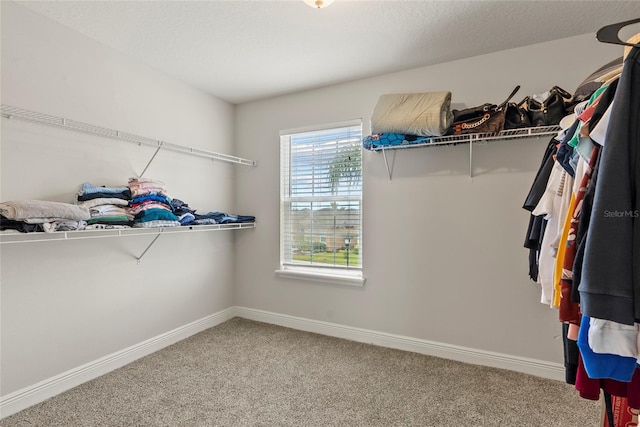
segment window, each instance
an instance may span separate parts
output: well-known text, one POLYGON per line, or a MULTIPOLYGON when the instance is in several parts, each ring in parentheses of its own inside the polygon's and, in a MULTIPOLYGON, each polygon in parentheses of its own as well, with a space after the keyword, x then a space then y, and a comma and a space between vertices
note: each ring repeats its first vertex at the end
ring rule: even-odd
MULTIPOLYGON (((361 244, 362 238, 362 153, 361 149, 362 125, 360 120, 311 130, 281 132, 281 227, 280 244, 282 269, 277 272, 284 275, 304 275, 321 280, 343 276, 349 281, 348 277, 362 278, 362 262, 361 244)), ((364 280, 356 280, 357 284, 362 284, 364 280)))

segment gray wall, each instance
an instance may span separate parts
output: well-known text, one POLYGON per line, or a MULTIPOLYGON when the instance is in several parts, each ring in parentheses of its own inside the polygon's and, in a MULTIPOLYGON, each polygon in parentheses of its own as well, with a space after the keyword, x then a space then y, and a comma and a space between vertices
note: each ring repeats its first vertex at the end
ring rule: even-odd
POLYGON ((549 138, 498 142, 474 147, 474 178, 470 180, 468 145, 396 151, 392 182, 388 177, 381 153, 363 153, 364 230, 361 248, 366 284, 362 289, 280 278, 273 273, 278 268, 279 198, 279 130, 341 121, 361 117, 365 123, 364 133, 369 134, 369 119, 379 95, 386 93, 451 90, 455 107, 472 106, 487 102, 500 103, 518 83, 523 87, 515 99, 519 101, 527 94, 543 92, 556 84, 572 92, 591 71, 623 53, 617 46, 600 44, 590 34, 383 76, 238 106, 236 120, 237 155, 254 157, 260 166, 254 170, 237 170, 237 210, 257 215, 260 226, 255 232, 237 237, 236 257, 251 262, 252 269, 237 266, 235 303, 239 306, 483 350, 556 363, 563 362, 557 312, 540 303, 539 287, 528 279, 528 252, 522 247, 529 215, 521 208, 549 138))
MULTIPOLYGON (((162 236, 137 266, 135 258, 150 244, 150 236, 92 240, 1 245, 1 395, 5 395, 210 315, 232 306, 234 276, 233 231, 162 236)), ((233 153, 233 106, 157 72, 125 56, 14 3, 2 2, 2 103, 171 142, 224 153, 233 153)), ((151 148, 2 118, 1 200, 34 199, 71 202, 83 181, 110 186, 126 185, 128 178, 140 173, 153 153, 151 148)), ((145 175, 165 182, 171 195, 202 211, 233 211, 233 169, 238 166, 171 152, 160 152, 145 175)))

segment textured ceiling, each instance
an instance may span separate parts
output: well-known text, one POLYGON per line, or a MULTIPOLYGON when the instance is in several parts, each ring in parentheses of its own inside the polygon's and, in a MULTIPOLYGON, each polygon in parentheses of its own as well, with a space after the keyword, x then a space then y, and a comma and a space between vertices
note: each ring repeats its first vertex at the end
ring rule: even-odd
POLYGON ((263 0, 219 1, 19 1, 25 6, 200 89, 233 103, 240 103, 386 73, 403 70, 576 35, 596 32, 603 25, 640 17, 640 1, 375 1, 357 1, 337 0, 330 7, 318 10, 308 7, 302 0, 274 1, 263 0))

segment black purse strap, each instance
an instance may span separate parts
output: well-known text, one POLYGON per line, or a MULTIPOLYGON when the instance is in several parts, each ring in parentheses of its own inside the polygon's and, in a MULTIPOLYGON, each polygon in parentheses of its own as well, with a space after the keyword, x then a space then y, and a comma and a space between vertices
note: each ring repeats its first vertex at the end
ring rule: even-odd
POLYGON ((552 92, 554 91, 556 92, 563 97, 563 98, 568 100, 572 98, 573 95, 558 86, 554 86, 551 90, 552 92))
POLYGON ((520 85, 517 85, 513 90, 506 100, 497 107, 497 110, 504 108, 514 95, 519 91, 520 87, 520 85))
POLYGON ((517 105, 520 108, 528 108, 528 102, 530 101, 530 97, 528 96, 527 96, 521 100, 517 105))

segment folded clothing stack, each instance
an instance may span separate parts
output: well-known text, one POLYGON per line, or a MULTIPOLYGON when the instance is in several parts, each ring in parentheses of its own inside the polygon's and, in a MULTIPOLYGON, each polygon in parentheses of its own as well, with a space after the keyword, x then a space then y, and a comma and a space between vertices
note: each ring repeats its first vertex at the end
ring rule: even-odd
POLYGON ((174 214, 177 216, 181 225, 188 225, 193 223, 195 219, 195 214, 196 210, 189 207, 189 205, 181 200, 177 199, 172 199, 171 202, 173 209, 174 214))
POLYGON ((95 186, 88 182, 83 183, 80 190, 76 195, 74 204, 36 200, 11 201, 0 203, 0 230, 14 230, 23 232, 91 230, 137 227, 135 228, 174 227, 184 225, 199 225, 255 222, 255 216, 235 215, 218 212, 209 212, 205 214, 199 214, 186 203, 178 199, 173 199, 167 195, 164 183, 146 178, 129 178, 129 186, 117 187, 95 186))
POLYGON ((363 148, 369 150, 374 150, 378 148, 394 146, 430 143, 432 138, 430 137, 392 133, 378 133, 367 136, 363 138, 363 148))
POLYGON ((95 186, 90 183, 84 182, 81 189, 77 194, 77 205, 89 209, 91 216, 87 221, 87 228, 90 229, 130 227, 132 225, 133 217, 127 210, 128 205, 131 198, 131 192, 129 188, 125 186, 117 187, 95 186))
POLYGON ((90 217, 90 212, 86 207, 78 206, 66 203, 36 200, 22 200, 18 201, 9 201, 0 203, 0 230, 12 229, 23 232, 44 231, 50 232, 57 231, 80 230, 86 227, 86 222, 90 217))
POLYGON ((131 201, 128 211, 131 215, 134 215, 133 223, 133 227, 139 228, 162 227, 169 227, 180 226, 181 224, 178 218, 173 212, 173 207, 171 203, 171 199, 167 194, 167 189, 163 182, 147 178, 130 178, 128 184, 130 190, 133 197, 131 201))
POLYGON ((231 215, 225 213, 217 212, 210 212, 203 215, 195 214, 195 219, 192 223, 196 225, 213 224, 220 223, 218 224, 239 223, 246 223, 255 222, 255 216, 231 215))
POLYGON ((215 224, 242 223, 255 222, 255 216, 237 215, 231 215, 220 212, 209 212, 205 214, 198 214, 195 209, 190 208, 188 204, 178 199, 172 199, 171 202, 174 214, 179 217, 180 225, 208 225, 215 224))

